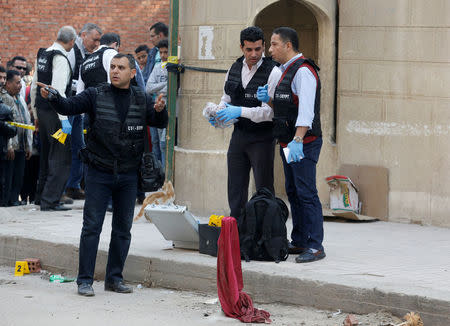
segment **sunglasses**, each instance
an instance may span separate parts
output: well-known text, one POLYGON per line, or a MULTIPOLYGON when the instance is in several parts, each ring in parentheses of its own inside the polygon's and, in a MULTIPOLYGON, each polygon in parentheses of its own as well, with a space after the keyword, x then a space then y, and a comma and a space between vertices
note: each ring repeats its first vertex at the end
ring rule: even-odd
POLYGON ((26 70, 27 68, 26 67, 14 66, 16 69, 21 70, 26 70))

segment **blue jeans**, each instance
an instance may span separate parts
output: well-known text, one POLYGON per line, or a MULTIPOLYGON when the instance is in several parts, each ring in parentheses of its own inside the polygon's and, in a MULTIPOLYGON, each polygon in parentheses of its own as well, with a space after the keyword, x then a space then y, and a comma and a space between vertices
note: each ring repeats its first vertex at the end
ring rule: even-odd
POLYGON ((116 283, 123 280, 122 272, 129 249, 131 241, 131 235, 130 231, 132 226, 138 181, 137 171, 126 173, 113 174, 101 171, 89 166, 87 172, 85 192, 86 196, 83 217, 83 225, 80 238, 79 259, 79 268, 77 284, 86 283, 92 284, 94 273, 100 235, 108 203, 112 195, 113 208, 111 237, 106 271, 105 282, 112 283, 116 283))
POLYGON ((291 234, 292 244, 297 247, 310 248, 319 250, 323 250, 322 244, 324 235, 323 228, 323 220, 322 207, 318 195, 316 184, 316 166, 322 145, 322 138, 320 137, 314 141, 304 145, 303 149, 305 156, 300 162, 287 163, 281 147, 280 148, 280 153, 283 163, 285 178, 285 186, 287 195, 291 206, 291 210, 293 225, 293 229, 291 234))
POLYGON ((165 168, 165 164, 166 144, 166 128, 160 129, 161 128, 150 127, 151 140, 152 144, 152 151, 161 162, 163 169, 165 168))
POLYGON ((69 188, 80 189, 80 183, 82 179, 83 175, 83 164, 79 157, 79 152, 85 145, 83 133, 83 115, 75 115, 73 116, 68 116, 69 120, 72 125, 71 141, 72 151, 72 161, 69 179, 67 180, 66 187, 69 188))

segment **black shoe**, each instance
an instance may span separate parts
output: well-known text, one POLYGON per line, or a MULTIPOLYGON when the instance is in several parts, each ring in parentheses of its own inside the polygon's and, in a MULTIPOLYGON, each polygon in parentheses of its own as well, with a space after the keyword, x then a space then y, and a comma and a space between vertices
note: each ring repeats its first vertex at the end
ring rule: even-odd
POLYGON ((290 242, 288 246, 289 254, 301 254, 307 250, 306 248, 301 247, 297 247, 293 245, 290 242))
POLYGON ((64 206, 65 205, 56 205, 58 206, 50 207, 41 207, 40 211, 67 211, 72 209, 72 208, 64 206))
POLYGON ((120 281, 116 283, 109 283, 105 282, 105 291, 111 291, 119 293, 132 293, 134 288, 126 286, 123 281, 120 281))
POLYGON ((78 285, 78 294, 84 296, 94 296, 95 294, 91 284, 86 283, 82 283, 78 285))
POLYGON ((307 249, 307 250, 294 259, 298 263, 305 263, 312 262, 325 258, 326 255, 325 254, 324 250, 318 250, 317 252, 313 253, 311 249, 307 249))

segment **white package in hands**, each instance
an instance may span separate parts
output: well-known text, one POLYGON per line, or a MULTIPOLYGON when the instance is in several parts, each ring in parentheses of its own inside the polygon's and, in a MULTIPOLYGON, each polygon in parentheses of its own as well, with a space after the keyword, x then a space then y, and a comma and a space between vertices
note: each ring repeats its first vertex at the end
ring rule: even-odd
POLYGON ((216 104, 211 102, 207 102, 205 107, 203 110, 203 115, 208 121, 209 122, 211 118, 214 118, 215 123, 214 126, 216 128, 226 128, 231 126, 236 122, 239 120, 235 119, 234 119, 225 123, 225 122, 217 118, 217 112, 221 110, 223 108, 221 108, 216 104))

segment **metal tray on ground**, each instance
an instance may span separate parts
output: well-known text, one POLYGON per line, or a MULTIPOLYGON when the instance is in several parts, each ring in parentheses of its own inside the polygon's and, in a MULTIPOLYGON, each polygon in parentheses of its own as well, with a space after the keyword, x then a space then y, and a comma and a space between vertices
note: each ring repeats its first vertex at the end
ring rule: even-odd
POLYGON ((145 209, 145 214, 155 225, 164 237, 165 239, 173 242, 173 246, 177 248, 192 249, 198 250, 199 246, 198 222, 191 213, 187 210, 186 206, 170 205, 160 205, 150 204, 145 209))

